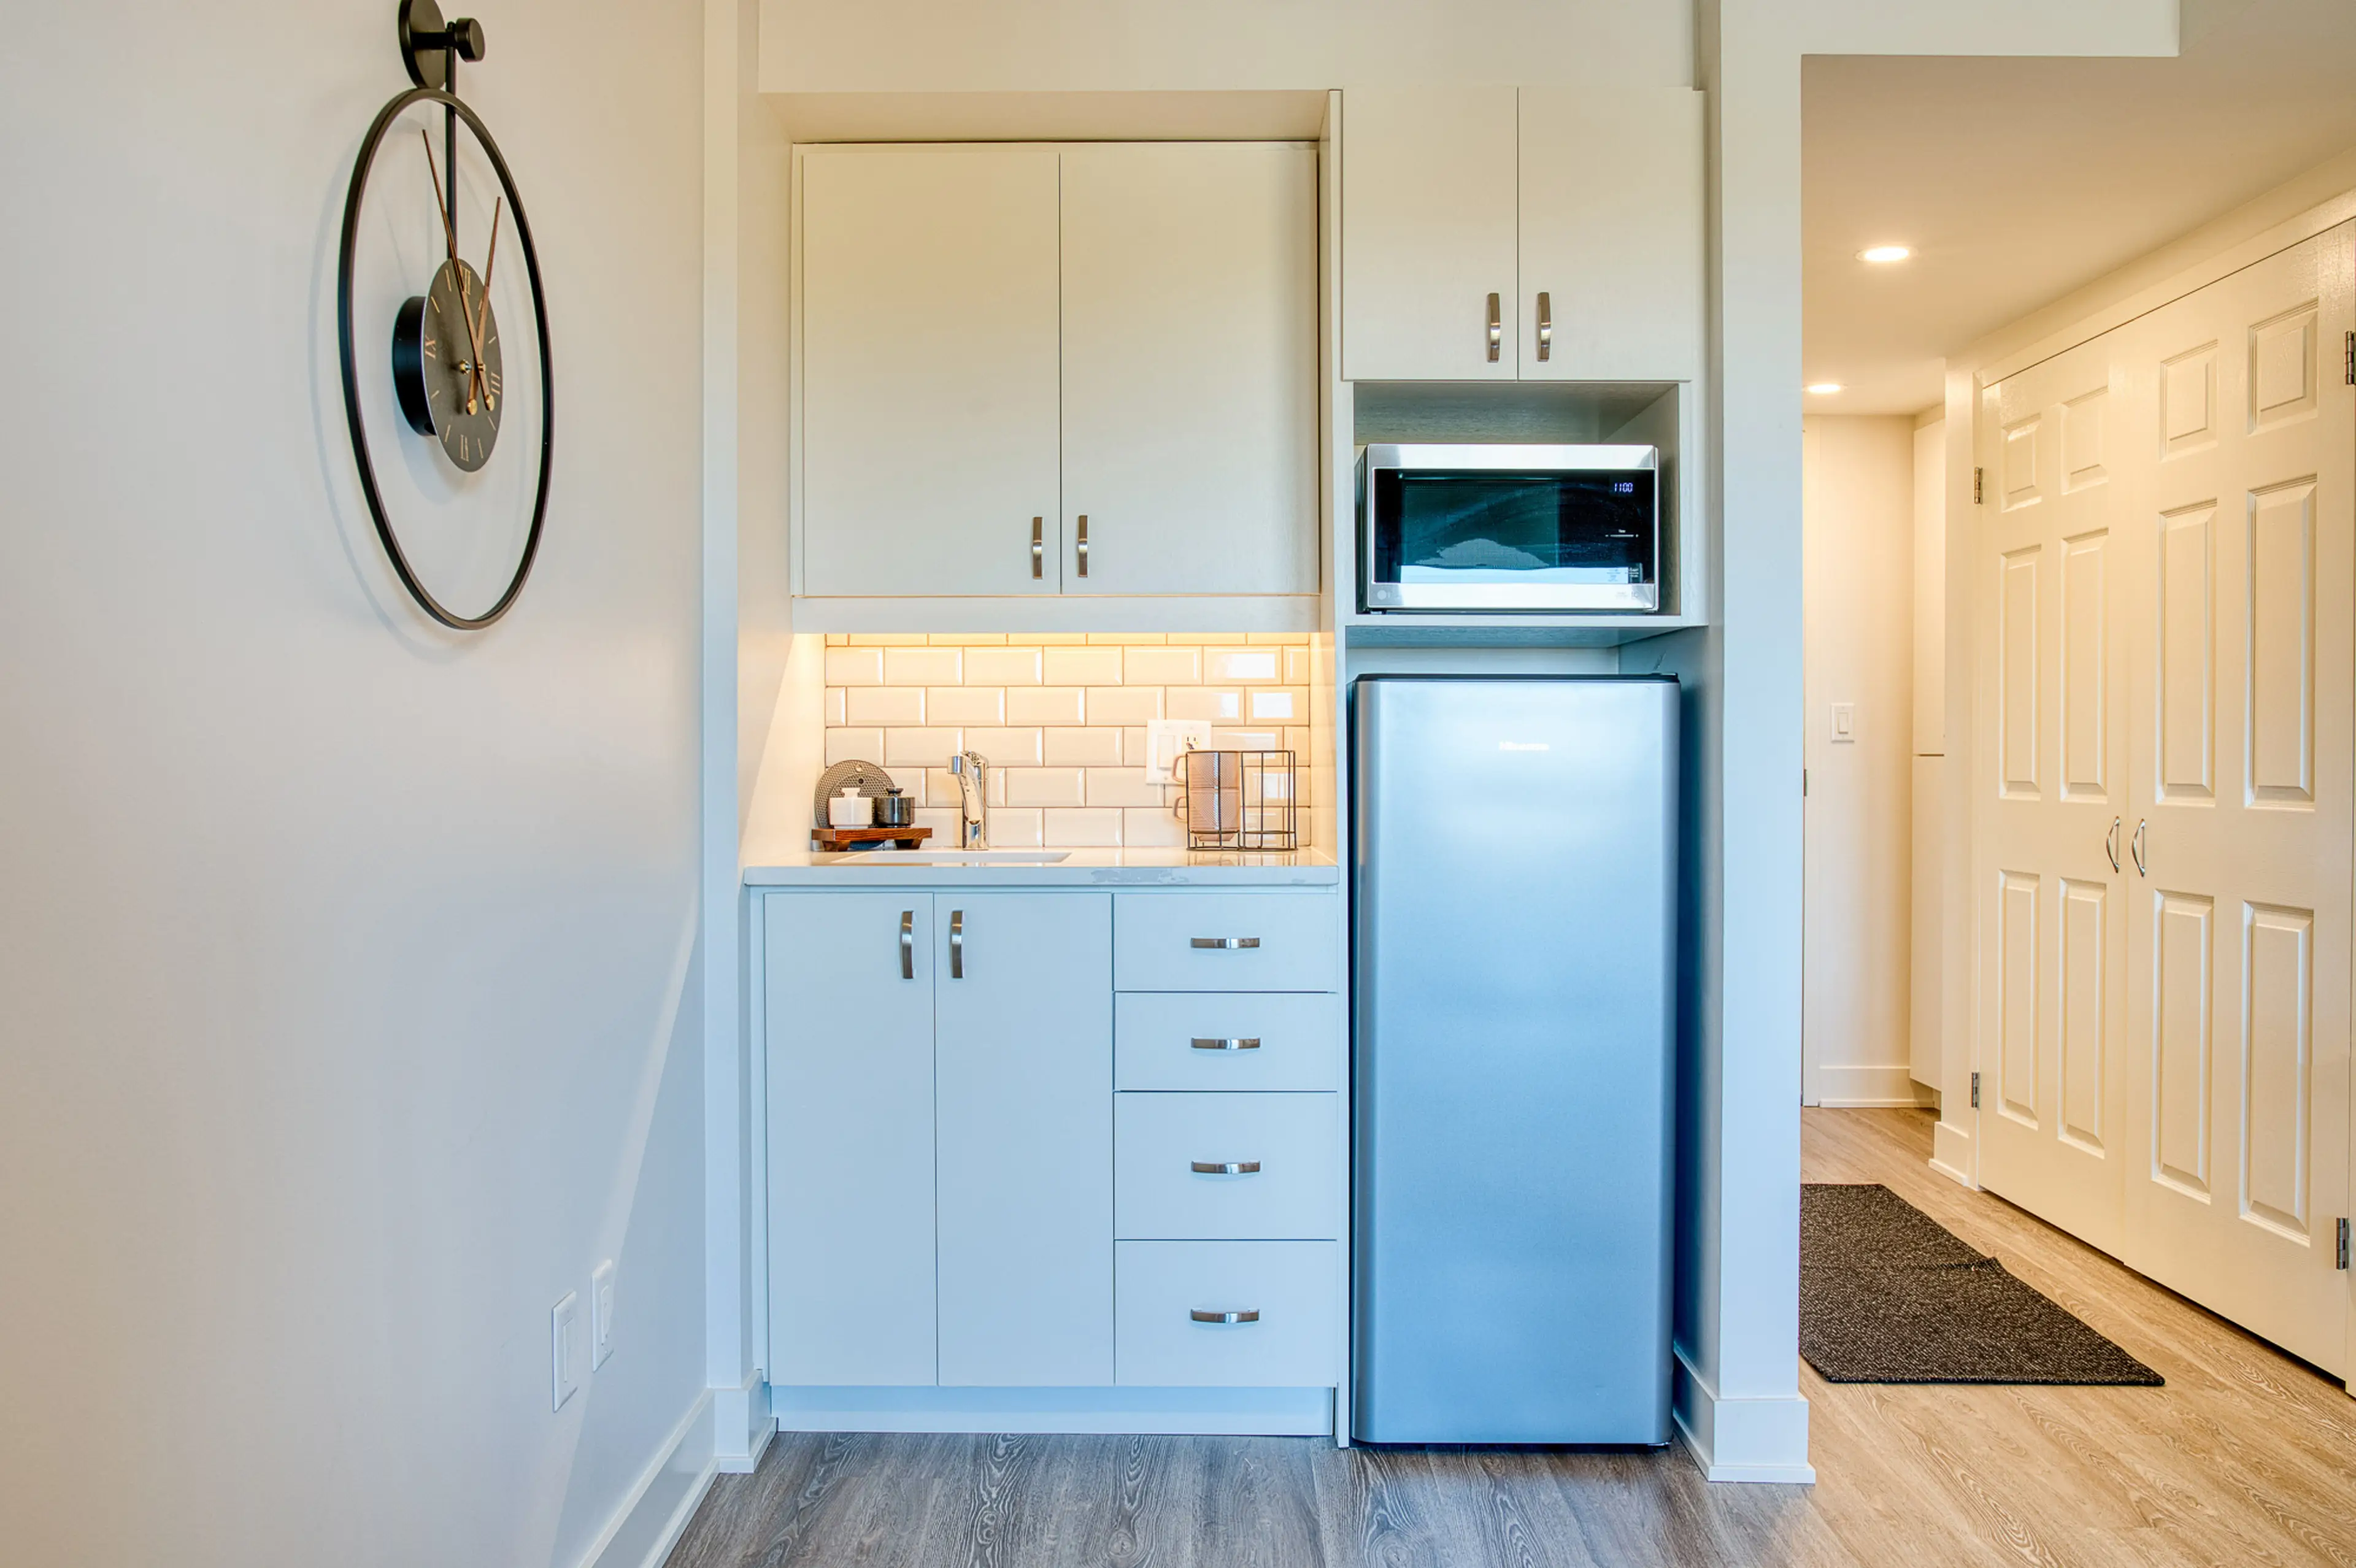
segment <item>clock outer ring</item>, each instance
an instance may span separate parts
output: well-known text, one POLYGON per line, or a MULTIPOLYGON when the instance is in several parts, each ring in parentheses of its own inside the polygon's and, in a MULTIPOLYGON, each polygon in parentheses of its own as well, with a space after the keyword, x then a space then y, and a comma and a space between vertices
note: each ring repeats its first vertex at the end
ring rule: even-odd
POLYGON ((459 99, 434 88, 415 87, 395 96, 381 109, 360 144, 348 193, 342 226, 337 283, 338 343, 345 410, 361 487, 376 532, 399 579, 414 601, 434 620, 455 630, 480 630, 498 622, 518 598, 535 561, 542 536, 552 473, 554 417, 552 363, 541 274, 524 206, 499 148, 482 120, 459 99), (542 423, 539 470, 530 528, 512 577, 494 603, 479 615, 464 615, 443 604, 420 580, 402 549, 386 511, 377 480, 359 401, 359 374, 354 337, 353 280, 362 202, 375 157, 389 129, 402 112, 419 103, 439 103, 464 120, 493 167, 508 203, 529 275, 541 369, 542 423))

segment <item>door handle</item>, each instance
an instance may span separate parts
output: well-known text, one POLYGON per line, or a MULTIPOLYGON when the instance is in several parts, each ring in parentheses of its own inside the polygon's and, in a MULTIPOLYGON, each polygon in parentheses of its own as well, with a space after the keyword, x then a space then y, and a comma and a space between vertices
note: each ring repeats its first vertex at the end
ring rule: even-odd
POLYGON ((2105 837, 2105 850, 2115 873, 2120 871, 2122 868, 2119 853, 2119 837, 2123 825, 2123 819, 2115 816, 2105 837))
POLYGON ((962 910, 952 911, 949 927, 949 947, 951 976, 952 980, 963 980, 964 975, 962 910))
POLYGON ((1194 937, 1190 939, 1190 947, 1199 950, 1242 950, 1258 949, 1260 945, 1260 939, 1257 937, 1194 937))
POLYGON ((899 930, 900 965, 903 980, 914 980, 913 911, 904 911, 899 930))
POLYGON ((1260 1321, 1259 1309, 1217 1310, 1195 1308, 1189 1311, 1190 1320, 1196 1323, 1217 1324, 1247 1324, 1260 1321))
POLYGON ((1210 1161, 1196 1160, 1189 1162, 1192 1173, 1204 1174, 1239 1175, 1258 1174, 1261 1169, 1261 1162, 1258 1160, 1232 1161, 1210 1161))
POLYGON ((2136 867, 2139 876, 2147 877, 2147 866, 2144 851, 2147 823, 2146 819, 2140 819, 2130 842, 2130 850, 2136 867))
POLYGON ((1042 580, 1044 573, 1044 517, 1034 516, 1031 545, 1031 575, 1033 580, 1042 580))
POLYGON ((1088 575, 1088 520, 1086 514, 1077 516, 1076 545, 1077 575, 1085 580, 1088 575))
POLYGON ((1260 1049, 1261 1041, 1258 1037, 1208 1038, 1195 1037, 1190 1040, 1191 1049, 1198 1051, 1255 1051, 1260 1049))
POLYGON ((1551 319, 1549 293, 1542 291, 1537 293, 1536 298, 1537 320, 1536 340, 1537 359, 1542 362, 1550 360, 1551 343, 1553 328, 1551 319))
POLYGON ((1500 360, 1503 335, 1500 294, 1492 293, 1487 295, 1487 322, 1486 359, 1493 363, 1500 360))

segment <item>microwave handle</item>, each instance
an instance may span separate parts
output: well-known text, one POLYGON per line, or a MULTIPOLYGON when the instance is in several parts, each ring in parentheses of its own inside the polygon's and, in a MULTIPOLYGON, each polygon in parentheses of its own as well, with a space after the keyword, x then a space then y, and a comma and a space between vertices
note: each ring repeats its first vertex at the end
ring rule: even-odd
POLYGON ((1549 293, 1542 291, 1536 295, 1537 316, 1536 356, 1540 362, 1550 361, 1553 329, 1549 293))
POLYGON ((1487 294, 1487 325, 1486 354, 1487 361, 1494 363, 1500 359, 1503 338, 1503 327, 1500 294, 1494 292, 1487 294))

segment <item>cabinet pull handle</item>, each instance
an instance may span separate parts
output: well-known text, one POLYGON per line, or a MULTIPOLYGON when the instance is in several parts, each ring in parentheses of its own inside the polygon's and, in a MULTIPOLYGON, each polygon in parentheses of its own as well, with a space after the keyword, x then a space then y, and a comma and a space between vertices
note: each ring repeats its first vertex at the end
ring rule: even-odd
POLYGON ((1211 1324, 1247 1324, 1260 1321, 1259 1309, 1221 1310, 1190 1308, 1189 1317, 1193 1322, 1211 1324))
POLYGON ((949 927, 949 947, 951 976, 953 980, 964 979, 962 910, 952 911, 949 927))
POLYGON ((2147 877, 2147 867, 2144 851, 2147 824, 2147 820, 2140 819, 2130 842, 2130 850, 2140 877, 2147 877))
POLYGON ((1503 339, 1503 330, 1500 295, 1494 292, 1487 294, 1487 321, 1486 358, 1491 362, 1499 362, 1503 339))
POLYGON ((1044 517, 1033 517, 1031 547, 1031 575, 1033 580, 1042 580, 1044 573, 1044 517))
POLYGON ((2119 854, 2119 837, 2124 819, 2115 816, 2105 837, 2105 852, 2115 874, 2123 869, 2119 854))
POLYGON ((1194 1037, 1190 1041, 1191 1049, 1198 1051, 1255 1051, 1261 1048, 1261 1040, 1256 1037, 1213 1038, 1194 1037))
POLYGON ((913 911, 904 911, 899 930, 899 944, 901 974, 904 980, 914 980, 913 911))
POLYGON ((1551 345, 1553 327, 1551 317, 1549 293, 1542 291, 1537 294, 1537 358, 1542 362, 1550 360, 1551 345))
POLYGON ((1258 949, 1261 944, 1258 937, 1194 937, 1190 939, 1190 947, 1199 950, 1240 950, 1258 949))
POLYGON ((1083 514, 1077 517, 1076 545, 1077 576, 1084 579, 1088 576, 1088 520, 1087 515, 1083 514))
POLYGON ((1191 1172, 1200 1174, 1239 1175, 1258 1174, 1261 1169, 1261 1162, 1258 1160, 1230 1161, 1212 1161, 1196 1160, 1189 1162, 1191 1172))

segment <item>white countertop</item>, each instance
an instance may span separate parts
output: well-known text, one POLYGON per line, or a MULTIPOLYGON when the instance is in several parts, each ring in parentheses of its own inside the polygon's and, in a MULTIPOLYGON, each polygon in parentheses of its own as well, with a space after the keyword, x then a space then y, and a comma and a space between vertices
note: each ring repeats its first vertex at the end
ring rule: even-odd
POLYGON ((892 864, 892 850, 856 855, 813 852, 778 858, 776 863, 746 866, 742 878, 751 887, 882 887, 942 883, 961 886, 1021 887, 1122 886, 1156 887, 1335 886, 1341 879, 1338 866, 1331 854, 1312 848, 1290 853, 1250 853, 1158 848, 1076 848, 1057 862, 926 863, 914 859, 892 864))

